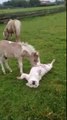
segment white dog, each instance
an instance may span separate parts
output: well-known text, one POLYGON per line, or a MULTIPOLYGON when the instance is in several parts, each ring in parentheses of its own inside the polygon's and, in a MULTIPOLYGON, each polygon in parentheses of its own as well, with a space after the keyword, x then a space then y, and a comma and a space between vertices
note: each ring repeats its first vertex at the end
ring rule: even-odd
POLYGON ((28 86, 32 88, 32 87, 37 88, 39 86, 39 82, 44 75, 52 69, 53 65, 53 64, 55 61, 55 59, 53 59, 53 61, 51 63, 47 64, 40 64, 33 67, 31 69, 29 74, 24 73, 19 77, 16 78, 19 79, 24 79, 25 78, 28 82, 25 84, 28 86))

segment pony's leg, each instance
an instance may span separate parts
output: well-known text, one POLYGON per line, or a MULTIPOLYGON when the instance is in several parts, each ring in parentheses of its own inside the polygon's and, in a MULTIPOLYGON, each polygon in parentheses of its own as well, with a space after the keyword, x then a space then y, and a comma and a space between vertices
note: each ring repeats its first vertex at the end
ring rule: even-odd
POLYGON ((20 72, 21 76, 23 72, 23 69, 22 58, 19 58, 18 61, 20 72))
POLYGON ((24 79, 24 77, 27 81, 29 78, 29 74, 24 73, 19 77, 16 78, 19 79, 24 79))
POLYGON ((16 42, 20 42, 20 38, 17 34, 16 37, 16 42))
POLYGON ((3 61, 0 61, 1 67, 4 74, 6 74, 5 69, 3 63, 3 61))
POLYGON ((4 60, 5 65, 7 69, 11 72, 12 72, 12 70, 9 66, 8 64, 8 60, 4 60))
POLYGON ((9 32, 8 34, 5 38, 5 40, 9 40, 9 32))
POLYGON ((15 30, 16 42, 20 42, 20 26, 18 27, 16 23, 15 30))

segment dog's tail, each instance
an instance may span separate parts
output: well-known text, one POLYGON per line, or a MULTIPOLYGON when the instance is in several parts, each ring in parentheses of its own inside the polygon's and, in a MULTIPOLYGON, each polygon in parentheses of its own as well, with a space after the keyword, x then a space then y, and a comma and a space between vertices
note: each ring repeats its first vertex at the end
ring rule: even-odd
POLYGON ((51 63, 52 66, 55 61, 55 59, 53 59, 51 63))

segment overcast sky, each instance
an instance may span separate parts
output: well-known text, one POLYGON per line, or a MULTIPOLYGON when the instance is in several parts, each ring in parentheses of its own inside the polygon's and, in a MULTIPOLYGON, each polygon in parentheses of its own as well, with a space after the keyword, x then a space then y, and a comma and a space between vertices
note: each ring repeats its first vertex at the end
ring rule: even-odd
MULTIPOLYGON (((9 1, 7 0, 0 0, 0 3, 2 3, 6 1, 9 1)), ((49 1, 54 2, 56 0, 51 0, 49 1)))
POLYGON ((7 0, 0 0, 0 3, 2 3, 6 1, 9 1, 7 0))

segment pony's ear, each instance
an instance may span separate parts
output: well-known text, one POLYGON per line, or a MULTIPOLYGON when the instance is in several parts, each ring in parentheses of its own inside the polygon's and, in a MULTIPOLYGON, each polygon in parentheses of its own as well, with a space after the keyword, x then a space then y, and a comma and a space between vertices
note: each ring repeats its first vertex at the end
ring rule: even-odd
POLYGON ((37 52, 36 53, 39 57, 39 52, 37 52))
POLYGON ((39 53, 38 52, 34 52, 31 54, 35 57, 38 57, 39 55, 39 53))

